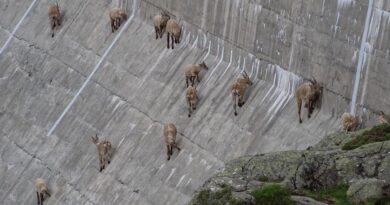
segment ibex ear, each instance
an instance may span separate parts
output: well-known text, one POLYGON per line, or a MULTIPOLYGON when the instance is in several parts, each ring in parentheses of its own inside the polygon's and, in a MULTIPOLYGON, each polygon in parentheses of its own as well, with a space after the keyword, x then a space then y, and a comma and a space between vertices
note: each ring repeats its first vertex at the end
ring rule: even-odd
POLYGON ((244 77, 245 77, 249 79, 249 77, 245 70, 243 71, 244 77))
POLYGON ((95 143, 96 143, 96 139, 92 136, 91 135, 92 142, 95 143))
POLYGON ((312 77, 312 80, 314 83, 318 83, 317 82, 314 76, 310 76, 312 77))

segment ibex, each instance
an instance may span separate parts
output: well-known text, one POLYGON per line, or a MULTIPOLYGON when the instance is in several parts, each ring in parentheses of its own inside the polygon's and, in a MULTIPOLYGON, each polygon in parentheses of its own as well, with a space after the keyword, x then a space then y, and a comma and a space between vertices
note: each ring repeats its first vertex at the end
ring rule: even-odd
POLYGON ((106 163, 110 164, 110 162, 112 154, 112 145, 110 141, 106 140, 99 140, 97 133, 95 137, 91 136, 93 143, 96 145, 98 152, 100 164, 100 173, 105 167, 106 163))
POLYGON ((111 25, 112 32, 119 29, 119 28, 122 23, 123 22, 127 20, 127 15, 123 9, 119 8, 112 8, 109 14, 111 25))
POLYGON ((164 125, 164 134, 165 140, 167 147, 167 160, 170 160, 170 158, 173 153, 173 149, 176 148, 179 152, 181 149, 177 146, 176 141, 177 130, 174 124, 169 122, 164 125))
POLYGON ((44 198, 44 194, 50 197, 51 196, 49 192, 45 182, 42 178, 38 178, 37 180, 36 178, 36 190, 38 205, 43 205, 44 198))
POLYGON ((170 48, 169 44, 169 40, 170 36, 172 40, 171 46, 173 50, 174 48, 174 43, 178 44, 179 42, 180 44, 181 32, 181 28, 178 23, 175 19, 169 19, 167 22, 166 28, 167 34, 167 46, 168 50, 170 48))
POLYGON ((382 111, 379 112, 380 115, 378 119, 378 122, 381 124, 385 123, 386 124, 390 124, 390 117, 389 117, 382 111))
POLYGON ((355 131, 358 125, 358 118, 353 116, 353 115, 347 112, 346 112, 342 114, 341 118, 343 129, 343 131, 347 132, 351 131, 355 131))
POLYGON ((48 14, 50 20, 52 32, 52 37, 54 37, 54 28, 61 25, 61 16, 58 4, 58 2, 56 2, 56 4, 49 5, 48 14))
POLYGON ((158 37, 162 38, 163 34, 166 29, 166 27, 167 23, 170 18, 170 17, 166 12, 162 12, 162 13, 153 17, 153 21, 156 35, 156 39, 158 39, 158 37))
POLYGON ((244 71, 234 82, 232 85, 231 90, 232 97, 233 103, 234 112, 235 116, 237 116, 237 112, 236 108, 238 104, 239 107, 241 107, 245 104, 244 99, 245 92, 249 84, 250 87, 253 84, 246 72, 244 71))
POLYGON ((306 82, 300 85, 297 89, 295 93, 295 97, 297 102, 299 119, 299 123, 302 123, 301 113, 301 109, 302 101, 306 102, 305 103, 305 108, 308 108, 308 118, 310 118, 316 104, 319 107, 321 103, 322 94, 323 86, 319 83, 313 78, 313 80, 309 80, 309 82, 306 82))
POLYGON ((199 99, 197 93, 196 87, 190 86, 187 88, 186 95, 186 99, 188 107, 188 117, 191 117, 191 114, 193 110, 196 110, 196 106, 197 102, 199 99))
POLYGON ((191 81, 192 85, 193 86, 194 86, 195 78, 197 79, 198 83, 200 82, 199 75, 200 71, 203 69, 208 70, 208 66, 204 63, 206 62, 202 62, 201 64, 190 64, 186 66, 184 70, 186 79, 186 87, 190 86, 189 85, 189 81, 191 81))

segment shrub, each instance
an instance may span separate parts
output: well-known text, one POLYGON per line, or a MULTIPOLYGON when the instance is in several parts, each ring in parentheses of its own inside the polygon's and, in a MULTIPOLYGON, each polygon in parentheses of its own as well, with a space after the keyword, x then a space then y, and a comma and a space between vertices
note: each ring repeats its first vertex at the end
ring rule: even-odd
POLYGON ((194 205, 223 205, 227 204, 232 205, 245 205, 244 201, 234 198, 232 194, 232 189, 229 185, 224 185, 221 190, 214 192, 213 192, 209 189, 203 190, 198 193, 194 198, 194 199, 191 204, 194 205))
POLYGON ((310 197, 319 201, 322 201, 330 204, 341 205, 353 205, 349 202, 348 202, 346 193, 348 189, 348 185, 339 185, 339 186, 323 188, 316 192, 312 190, 305 190, 304 192, 306 196, 310 197))
POLYGON ((277 184, 272 184, 268 185, 265 185, 264 187, 256 189, 250 194, 255 198, 256 204, 257 205, 292 205, 293 203, 290 197, 290 195, 289 191, 285 188, 284 188, 277 184))
POLYGON ((345 150, 350 150, 355 149, 363 145, 376 142, 380 142, 390 140, 390 125, 386 124, 382 124, 374 126, 370 129, 365 131, 361 134, 356 136, 356 137, 345 144, 343 145, 342 149, 345 150))

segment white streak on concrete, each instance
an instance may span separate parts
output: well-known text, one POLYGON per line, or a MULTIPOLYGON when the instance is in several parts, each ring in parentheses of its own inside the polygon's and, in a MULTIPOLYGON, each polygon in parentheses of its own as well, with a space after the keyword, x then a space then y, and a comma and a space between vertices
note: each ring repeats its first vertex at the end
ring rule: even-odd
POLYGON ((368 9, 366 17, 363 35, 359 52, 359 56, 357 65, 356 70, 354 86, 352 96, 351 106, 350 113, 355 116, 356 111, 356 107, 357 95, 359 87, 362 69, 363 64, 364 52, 364 46, 367 41, 367 38, 369 30, 369 24, 373 7, 373 0, 369 0, 368 9))
POLYGON ((179 180, 176 186, 176 188, 179 187, 182 182, 186 176, 185 173, 179 180))
POLYGON ((214 68, 213 70, 205 82, 206 83, 203 83, 201 87, 203 87, 203 85, 207 85, 208 82, 211 78, 214 72, 217 70, 223 59, 224 53, 224 48, 222 45, 222 50, 219 62, 217 64, 214 68))
POLYGON ((206 59, 209 55, 211 48, 211 40, 209 40, 209 44, 207 53, 206 54, 202 59, 202 61, 205 61, 206 59))
MULTIPOLYGON (((129 123, 130 129, 128 132, 129 133, 131 133, 135 127, 137 125, 133 123, 129 123)), ((117 148, 118 150, 119 148, 123 142, 124 140, 128 135, 125 135, 121 140, 118 145, 117 148)))
POLYGON ((164 181, 167 182, 168 182, 173 175, 176 169, 177 168, 173 168, 170 173, 166 180, 164 181))
POLYGON ((86 80, 71 101, 64 110, 60 116, 49 131, 47 135, 48 136, 52 134, 52 133, 72 106, 81 93, 85 88, 88 83, 91 79, 106 57, 111 50, 122 34, 126 28, 127 28, 134 17, 134 14, 136 1, 134 0, 133 11, 132 15, 131 16, 120 30, 120 32, 116 35, 114 39, 107 49, 105 51, 103 55, 100 59, 96 65, 93 70, 87 78, 86 80))
POLYGON ((197 33, 196 37, 195 42, 194 40, 192 47, 191 45, 191 50, 195 48, 195 46, 197 46, 198 41, 198 37, 199 37, 197 33))
POLYGON ((166 52, 170 50, 168 49, 164 49, 162 53, 161 51, 161 53, 155 62, 155 64, 151 67, 153 68, 150 68, 148 72, 142 80, 137 89, 140 89, 143 85, 145 81, 150 75, 153 72, 157 65, 165 55, 166 52))
POLYGON ((224 78, 223 77, 231 65, 232 61, 233 54, 233 50, 231 50, 229 63, 228 64, 224 71, 220 77, 220 78, 224 78))
POLYGON ((30 5, 24 14, 15 27, 12 32, 9 36, 7 40, 0 50, 0 56, 4 51, 6 47, 7 47, 11 40, 14 36, 16 32, 19 28, 21 24, 24 20, 26 17, 30 12, 33 6, 35 5, 36 1, 37 0, 34 0, 30 5))

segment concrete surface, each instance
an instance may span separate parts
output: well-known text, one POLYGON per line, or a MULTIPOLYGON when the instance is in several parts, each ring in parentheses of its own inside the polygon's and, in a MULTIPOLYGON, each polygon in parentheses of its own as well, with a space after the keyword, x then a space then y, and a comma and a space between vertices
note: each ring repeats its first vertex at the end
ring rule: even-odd
MULTIPOLYGON (((160 1, 85 1, 75 0, 59 1, 64 17, 63 23, 51 39, 47 14, 48 0, 40 0, 35 3, 0 57, 0 132, 0 199, 3 204, 36 204, 34 182, 37 177, 45 178, 53 195, 45 202, 54 204, 185 204, 191 199, 192 193, 229 160, 247 154, 293 149, 302 149, 319 141, 322 137, 339 129, 339 115, 349 109, 360 41, 367 10, 367 1, 285 1, 224 1, 220 0, 192 1, 172 0, 160 1), (304 123, 299 126, 293 94, 297 85, 312 74, 327 85, 322 108, 308 120, 304 111, 304 123), (150 18, 163 7, 180 18, 184 28, 182 43, 173 50, 166 50, 166 37, 156 41, 150 18), (203 61, 209 65, 210 70, 202 73, 199 88, 200 102, 192 117, 188 118, 185 103, 184 65, 203 61), (229 91, 230 85, 239 72, 245 68, 254 83, 249 91, 247 102, 238 112, 238 117, 234 117, 229 91), (89 137, 95 133, 112 141, 115 151, 112 162, 102 174, 98 172, 99 165, 96 148, 89 137), (162 134, 162 124, 165 120, 175 122, 179 132, 178 143, 182 151, 173 155, 171 161, 166 162, 166 152, 162 134), (116 43, 112 44, 119 32, 111 33, 108 16, 109 8, 122 4, 130 14, 134 14, 116 43), (102 63, 58 125, 49 133, 55 123, 90 75, 100 60, 102 63), (107 57, 101 58, 107 52, 107 57)), ((390 6, 388 1, 375 1, 362 74, 358 102, 363 102, 358 111, 371 125, 376 116, 372 111, 383 110, 390 113, 390 95, 386 95, 389 89, 389 14, 390 6)), ((0 0, 0 42, 2 46, 32 2, 25 0, 0 0)))

